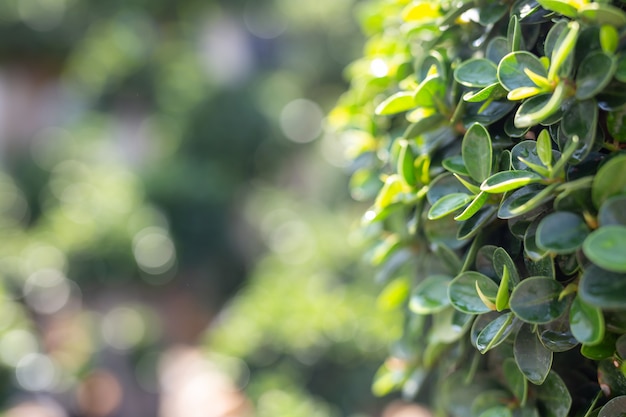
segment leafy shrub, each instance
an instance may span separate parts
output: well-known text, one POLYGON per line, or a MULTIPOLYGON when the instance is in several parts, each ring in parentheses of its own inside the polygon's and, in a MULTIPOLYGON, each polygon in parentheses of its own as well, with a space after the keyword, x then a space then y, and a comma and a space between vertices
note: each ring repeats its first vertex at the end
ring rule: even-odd
POLYGON ((408 397, 432 395, 434 410, 440 415, 482 417, 507 416, 614 416, 626 412, 626 184, 626 15, 622 1, 548 0, 491 1, 487 0, 435 1, 380 0, 367 3, 360 11, 364 28, 369 37, 364 55, 346 70, 352 86, 329 116, 330 124, 342 134, 354 163, 350 187, 355 198, 374 202, 362 220, 375 242, 370 257, 386 286, 381 295, 405 307, 404 333, 376 377, 373 388, 380 395, 399 389, 408 397))

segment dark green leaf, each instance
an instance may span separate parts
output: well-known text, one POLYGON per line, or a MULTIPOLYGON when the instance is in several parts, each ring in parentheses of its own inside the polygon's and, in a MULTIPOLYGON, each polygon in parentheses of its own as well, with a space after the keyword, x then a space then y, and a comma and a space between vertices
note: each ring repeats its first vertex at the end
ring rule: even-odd
POLYGON ((621 56, 618 61, 617 68, 615 74, 615 78, 620 81, 622 82, 626 82, 626 56, 621 56))
POLYGON ((586 357, 590 359, 598 361, 611 358, 614 356, 617 338, 617 336, 613 333, 605 332, 604 337, 600 342, 592 345, 588 345, 586 344, 581 347, 581 354, 586 357))
POLYGON ((517 365, 524 376, 532 383, 538 385, 542 384, 546 378, 552 366, 553 353, 544 346, 535 333, 533 333, 530 325, 524 324, 519 330, 515 339, 514 346, 514 355, 517 365))
POLYGON ((490 40, 487 46, 486 53, 486 58, 492 61, 492 62, 499 63, 502 58, 511 51, 508 47, 507 39, 502 36, 496 36, 490 40))
POLYGON ((464 164, 463 159, 461 155, 454 155, 443 160, 442 165, 447 171, 464 176, 469 176, 469 172, 464 164))
POLYGON ((479 415, 479 417, 512 417, 512 414, 510 409, 506 406, 497 406, 486 410, 479 415))
POLYGON ((595 99, 590 99, 583 101, 578 101, 568 108, 564 115, 560 126, 565 136, 568 137, 578 136, 579 140, 577 149, 573 154, 571 158, 576 163, 580 162, 586 158, 592 150, 596 136, 596 132, 598 121, 598 107, 595 99))
POLYGON ((499 247, 494 250, 493 255, 493 266, 498 276, 502 279, 504 275, 504 269, 507 268, 511 285, 511 288, 514 288, 520 282, 520 278, 516 267, 511 257, 503 247, 499 247))
POLYGON ((618 225, 611 225, 609 226, 604 226, 592 232, 585 240, 583 244, 583 250, 586 256, 594 263, 602 268, 613 272, 626 273, 626 226, 618 225))
MULTIPOLYGON (((498 217, 502 219, 510 219, 521 215, 540 207, 542 203, 537 201, 537 197, 543 197, 542 191, 546 189, 546 188, 538 184, 532 184, 525 187, 520 188, 509 194, 506 197, 502 202, 499 208, 498 217), (532 208, 528 206, 532 204, 532 208)), ((551 197, 543 200, 544 202, 549 200, 551 197)))
POLYGON ((602 204, 598 213, 598 222, 600 226, 619 225, 626 226, 626 210, 623 209, 626 207, 626 195, 622 196, 617 196, 609 198, 602 204))
POLYGON ((507 54, 500 62, 497 69, 497 73, 498 79, 504 88, 510 91, 523 87, 536 87, 536 85, 528 76, 524 70, 528 70, 544 78, 548 75, 546 69, 538 58, 534 55, 525 51, 518 51, 507 54))
POLYGON ((563 288, 558 282, 550 278, 544 277, 532 277, 524 280, 517 285, 511 294, 510 307, 517 317, 526 322, 536 324, 547 323, 556 319, 566 311, 568 304, 567 299, 559 300, 559 296, 563 288))
POLYGON ((572 253, 580 247, 589 233, 589 228, 582 217, 577 214, 569 212, 556 212, 550 214, 542 219, 537 229, 536 241, 538 246, 543 249, 558 254, 565 254, 572 253))
POLYGON ((431 75, 421 82, 414 93, 414 100, 415 106, 422 107, 427 107, 439 109, 445 108, 445 104, 444 100, 446 85, 440 75, 431 75))
POLYGON ((584 272, 579 284, 579 295, 585 302, 604 309, 626 309, 626 297, 623 295, 626 294, 626 274, 608 271, 601 268, 595 265, 590 265, 584 272))
POLYGON ((459 275, 449 284, 448 295, 453 306, 460 311, 469 314, 480 314, 492 311, 487 307, 478 294, 476 290, 476 285, 478 285, 482 292, 488 297, 495 299, 498 289, 498 285, 488 277, 475 271, 468 271, 459 275))
POLYGON ((484 181, 481 185, 481 190, 490 193, 502 193, 508 191, 514 190, 529 184, 539 182, 544 178, 536 173, 522 170, 512 170, 510 171, 506 171, 495 173, 484 181))
POLYGON ((608 132, 612 138, 622 143, 626 143, 626 108, 616 110, 612 111, 607 114, 607 126, 608 132))
POLYGON ((619 396, 612 399, 602 407, 597 417, 622 417, 626 416, 626 396, 622 395, 624 396, 619 396))
POLYGON ((579 100, 585 100, 593 97, 605 88, 612 78, 617 66, 616 60, 612 57, 601 51, 590 52, 581 63, 576 74, 576 98, 579 100))
POLYGON ((592 189, 592 199, 596 208, 599 208, 605 200, 613 196, 621 194, 626 194, 626 155, 622 154, 614 157, 601 166, 593 180, 592 189))
POLYGON ((529 226, 526 231, 524 238, 524 252, 526 256, 535 261, 539 261, 540 260, 548 255, 548 251, 541 248, 537 245, 536 240, 536 234, 538 226, 542 219, 541 217, 537 217, 529 226))
POLYGON ((468 220, 482 208, 489 198, 489 194, 481 191, 465 209, 465 210, 458 215, 454 219, 457 221, 461 221, 468 220))
POLYGON ((436 203, 441 198, 449 194, 458 193, 462 193, 467 191, 465 187, 452 175, 447 173, 437 176, 431 183, 427 193, 427 197, 428 201, 431 205, 436 203))
MULTIPOLYGON (((503 363, 503 371, 506 383, 508 387, 515 396, 520 404, 525 404, 528 390, 528 382, 524 375, 520 370, 514 358, 506 358, 503 363)), ((533 335, 531 336, 535 338, 537 338, 533 335)))
POLYGON ((484 206, 473 215, 473 216, 462 223, 458 229, 457 238, 462 241, 476 235, 490 222, 494 220, 497 209, 493 206, 484 206))
POLYGON ((495 83, 498 81, 497 74, 497 67, 493 62, 487 59, 479 58, 475 58, 463 62, 455 69, 454 74, 455 80, 464 86, 478 88, 483 88, 495 83))
POLYGON ((546 412, 545 417, 567 417, 572 403, 572 398, 565 384, 559 375, 552 371, 551 370, 543 384, 537 387, 537 399, 544 405, 546 412))
POLYGON ((507 43, 509 51, 517 51, 523 48, 523 39, 522 35, 521 28, 518 17, 514 15, 512 15, 509 20, 509 24, 507 30, 507 43))
POLYGON ((603 314, 599 308, 588 304, 577 296, 574 299, 571 306, 569 316, 571 331, 578 341, 584 344, 593 345, 601 342, 604 336, 605 324, 603 314))
POLYGON ((378 115, 390 115, 406 111, 416 107, 415 102, 413 98, 413 93, 409 92, 398 92, 388 98, 381 103, 376 107, 375 112, 378 115))
POLYGON ((418 314, 432 314, 441 311, 451 304, 448 298, 448 285, 452 279, 445 275, 434 275, 426 278, 415 287, 411 294, 409 305, 410 310, 418 314))
POLYGON ((483 354, 502 343, 512 332, 515 327, 513 313, 506 313, 492 321, 478 334, 476 341, 476 348, 483 354))
POLYGON ((491 171, 492 161, 492 147, 490 135, 485 127, 479 124, 473 124, 467 131, 464 136, 462 143, 462 156, 464 164, 471 177, 478 182, 483 182, 489 175, 491 171))

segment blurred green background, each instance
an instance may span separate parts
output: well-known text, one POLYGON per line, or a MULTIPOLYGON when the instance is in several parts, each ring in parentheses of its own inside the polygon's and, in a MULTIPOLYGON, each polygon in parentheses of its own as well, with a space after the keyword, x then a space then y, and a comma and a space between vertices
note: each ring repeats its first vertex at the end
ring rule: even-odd
POLYGON ((377 416, 388 401, 371 397, 369 382, 400 329, 392 307, 376 299, 377 285, 368 267, 359 263, 363 240, 353 225, 362 210, 348 199, 342 147, 324 128, 324 116, 346 88, 341 73, 363 48, 355 14, 368 15, 367 3, 350 0, 109 0, 1 0, 0 13, 0 413, 9 417, 78 416, 93 417, 377 416))

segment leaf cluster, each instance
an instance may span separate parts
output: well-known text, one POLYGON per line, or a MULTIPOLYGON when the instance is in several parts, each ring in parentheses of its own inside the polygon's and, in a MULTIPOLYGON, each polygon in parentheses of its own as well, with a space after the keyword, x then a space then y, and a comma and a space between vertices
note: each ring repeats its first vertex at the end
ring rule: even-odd
POLYGON ((349 142, 348 152, 353 161, 352 196, 373 203, 362 219, 374 243, 370 256, 388 298, 399 279, 411 275, 411 294, 398 293, 396 302, 405 306, 405 330, 374 382, 374 390, 381 395, 399 388, 409 397, 419 395, 426 382, 438 381, 435 406, 441 415, 480 417, 598 415, 614 415, 612 410, 626 410, 626 176, 626 15, 622 1, 526 0, 400 1, 373 1, 367 11, 386 17, 371 32, 363 57, 347 69, 352 85, 328 118, 349 142))

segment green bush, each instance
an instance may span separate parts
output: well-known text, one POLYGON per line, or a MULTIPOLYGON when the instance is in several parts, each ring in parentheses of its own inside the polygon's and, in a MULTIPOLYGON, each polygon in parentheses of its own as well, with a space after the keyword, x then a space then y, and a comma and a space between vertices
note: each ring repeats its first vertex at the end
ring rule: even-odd
POLYGON ((463 417, 614 416, 626 413, 626 151, 626 15, 623 1, 551 0, 492 1, 488 0, 434 1, 380 0, 363 4, 361 18, 368 39, 364 55, 346 70, 352 86, 329 116, 329 123, 342 135, 353 162, 351 188, 354 198, 373 202, 362 223, 375 242, 369 256, 386 286, 382 295, 406 310, 403 336, 394 344, 389 360, 381 367, 372 387, 381 396, 399 388, 405 396, 431 402, 437 415, 463 417))

